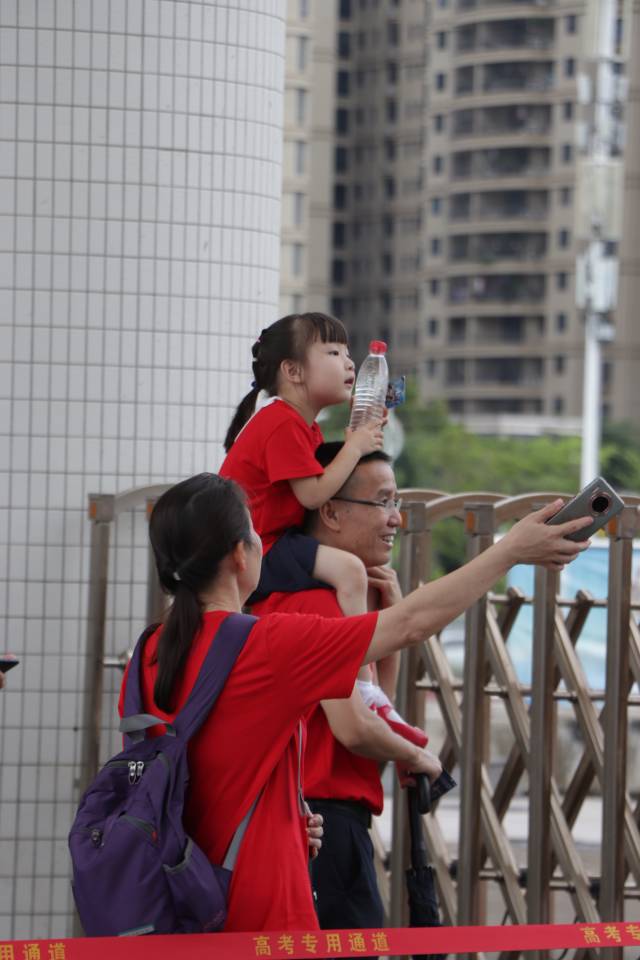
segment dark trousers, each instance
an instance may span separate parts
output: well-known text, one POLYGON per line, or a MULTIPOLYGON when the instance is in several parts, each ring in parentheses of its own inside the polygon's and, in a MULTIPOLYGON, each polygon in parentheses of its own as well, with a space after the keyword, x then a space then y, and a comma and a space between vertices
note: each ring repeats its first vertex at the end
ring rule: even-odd
POLYGON ((367 808, 359 804, 335 801, 309 800, 310 809, 324 816, 324 833, 322 847, 317 858, 312 861, 311 874, 319 922, 322 929, 354 929, 381 928, 384 923, 383 907, 376 881, 373 846, 368 832, 371 816, 367 808))

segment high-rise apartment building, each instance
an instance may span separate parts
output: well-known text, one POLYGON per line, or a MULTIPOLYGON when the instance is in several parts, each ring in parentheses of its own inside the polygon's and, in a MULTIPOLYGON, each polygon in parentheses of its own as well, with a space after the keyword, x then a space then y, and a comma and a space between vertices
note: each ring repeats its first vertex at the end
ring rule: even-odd
MULTIPOLYGON (((284 233, 282 297, 287 303, 332 310, 347 321, 358 358, 372 335, 389 340, 394 370, 416 373, 425 398, 443 398, 451 411, 479 429, 495 429, 501 416, 516 416, 530 428, 578 428, 582 404, 583 318, 575 303, 578 84, 584 53, 584 3, 579 0, 434 0, 341 0, 325 5, 308 1, 291 5, 286 136, 295 140, 301 102, 307 101, 307 220, 302 238, 284 233), (308 13, 309 72, 305 78, 296 72, 299 56, 300 7, 308 13)), ((628 57, 639 10, 620 4, 617 40, 620 73, 630 63, 625 164, 624 232, 620 245, 620 297, 613 320, 617 337, 604 351, 603 401, 605 413, 619 420, 640 413, 640 395, 633 385, 640 369, 640 330, 632 306, 639 294, 638 234, 640 227, 639 66, 628 57)), ((285 179, 285 216, 299 204, 291 182, 285 179)))

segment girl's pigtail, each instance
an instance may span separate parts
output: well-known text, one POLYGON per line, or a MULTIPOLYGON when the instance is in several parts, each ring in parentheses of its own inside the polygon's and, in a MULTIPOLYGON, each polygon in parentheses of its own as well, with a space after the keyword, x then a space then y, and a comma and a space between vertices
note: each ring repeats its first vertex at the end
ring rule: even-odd
POLYGON ((228 453, 239 433, 254 413, 257 399, 260 389, 256 384, 251 390, 242 400, 238 406, 225 436, 224 445, 225 452, 228 453))

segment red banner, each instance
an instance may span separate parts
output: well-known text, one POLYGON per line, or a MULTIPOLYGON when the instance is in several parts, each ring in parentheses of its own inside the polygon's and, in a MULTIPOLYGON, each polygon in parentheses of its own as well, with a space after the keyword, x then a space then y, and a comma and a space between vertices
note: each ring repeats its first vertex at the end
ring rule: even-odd
POLYGON ((147 957, 157 960, 175 960, 185 956, 194 960, 255 960, 260 957, 275 960, 300 960, 312 958, 402 955, 437 953, 455 954, 494 951, 521 951, 632 946, 640 944, 640 923, 620 923, 542 925, 418 928, 219 934, 139 937, 81 938, 58 940, 0 941, 0 960, 137 960, 147 957))

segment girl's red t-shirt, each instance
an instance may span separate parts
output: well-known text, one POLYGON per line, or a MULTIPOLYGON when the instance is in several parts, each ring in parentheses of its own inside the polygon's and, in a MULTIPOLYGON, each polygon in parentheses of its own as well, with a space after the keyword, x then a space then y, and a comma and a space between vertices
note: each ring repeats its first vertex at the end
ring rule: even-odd
MULTIPOLYGON (((233 834, 264 784, 264 789, 242 842, 231 884, 226 931, 297 930, 318 928, 309 881, 306 824, 297 807, 298 748, 297 733, 300 719, 318 700, 349 697, 375 628, 377 613, 357 617, 329 619, 312 615, 272 614, 257 620, 210 716, 189 744, 190 783, 185 811, 185 828, 213 862, 221 864, 233 834)), ((161 628, 148 640, 144 652, 141 677, 144 710, 170 721, 186 702, 208 649, 226 613, 217 611, 203 614, 203 622, 175 690, 174 708, 169 714, 156 708, 152 694, 158 667, 153 661, 161 628)), ((119 705, 121 716, 128 674, 124 676, 119 705)))
POLYGON ((241 431, 220 468, 220 475, 235 480, 246 492, 254 526, 262 540, 265 553, 286 530, 300 526, 304 519, 304 509, 293 493, 289 480, 321 475, 325 471, 315 458, 315 451, 324 440, 317 422, 308 425, 301 415, 285 401, 275 398, 255 414, 241 431))

